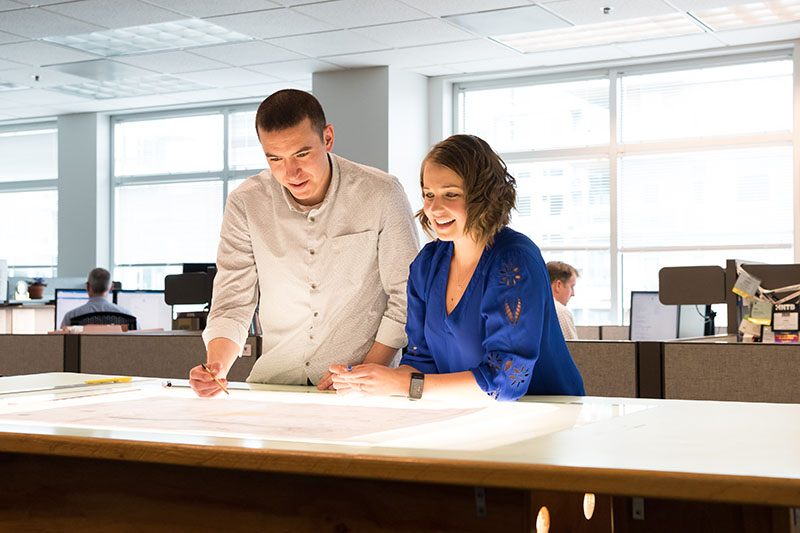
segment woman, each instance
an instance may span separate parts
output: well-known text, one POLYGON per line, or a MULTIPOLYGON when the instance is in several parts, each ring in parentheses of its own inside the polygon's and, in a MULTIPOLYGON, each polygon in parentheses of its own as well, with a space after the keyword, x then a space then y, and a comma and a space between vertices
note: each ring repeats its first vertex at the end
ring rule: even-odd
POLYGON ((422 396, 429 398, 443 398, 515 400, 526 394, 584 395, 583 381, 569 353, 556 316, 547 270, 538 247, 527 237, 507 227, 516 200, 515 181, 500 158, 484 140, 472 135, 454 135, 436 145, 422 163, 421 179, 424 207, 417 215, 424 230, 438 239, 426 245, 411 265, 408 286, 408 352, 397 369, 371 364, 349 368, 338 364, 331 367, 335 387, 342 392, 359 391, 368 394, 422 396))

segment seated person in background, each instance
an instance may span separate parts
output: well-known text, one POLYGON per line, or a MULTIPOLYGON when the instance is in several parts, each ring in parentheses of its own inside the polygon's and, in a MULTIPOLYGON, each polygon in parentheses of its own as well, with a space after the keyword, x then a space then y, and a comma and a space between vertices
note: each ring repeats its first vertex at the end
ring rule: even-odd
POLYGON ((572 314, 566 307, 567 303, 574 294, 574 288, 578 274, 577 270, 570 265, 559 261, 552 261, 547 263, 547 267, 559 322, 564 336, 566 340, 572 340, 579 339, 572 314))
POLYGON ((95 312, 114 312, 127 314, 133 316, 131 312, 108 301, 106 296, 111 287, 111 276, 109 271, 103 268, 95 268, 89 274, 86 287, 89 298, 88 302, 66 313, 63 318, 60 327, 70 326, 72 318, 95 312))
POLYGON ((473 400, 515 400, 526 394, 584 395, 583 381, 571 357, 559 327, 544 262, 537 246, 527 237, 507 227, 516 198, 515 181, 500 158, 483 139, 470 135, 455 135, 437 144, 422 162, 421 182, 424 206, 417 216, 429 236, 434 230, 438 239, 426 245, 411 265, 407 289, 407 320, 408 350, 397 369, 372 364, 331 366, 336 389, 345 392, 355 391, 369 394, 473 400))

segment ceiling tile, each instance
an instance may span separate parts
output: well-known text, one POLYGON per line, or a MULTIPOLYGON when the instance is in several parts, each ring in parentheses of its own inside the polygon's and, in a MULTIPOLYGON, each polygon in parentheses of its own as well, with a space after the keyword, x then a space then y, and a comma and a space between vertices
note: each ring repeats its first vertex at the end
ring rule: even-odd
POLYGON ((639 41, 625 42, 616 43, 616 46, 635 57, 652 56, 663 54, 676 53, 713 48, 718 48, 725 45, 711 33, 703 33, 697 34, 639 41))
POLYGON ((0 80, 35 87, 45 88, 55 86, 85 82, 84 78, 57 71, 52 67, 28 67, 11 70, 0 71, 0 80))
POLYGON ((0 12, 4 11, 24 8, 25 6, 19 3, 12 0, 0 0, 0 12))
POLYGON ((435 16, 444 16, 485 11, 488 9, 499 9, 529 5, 534 2, 525 0, 493 0, 490 4, 485 0, 402 0, 403 2, 420 10, 435 16))
POLYGON ((728 45, 739 45, 763 42, 771 42, 800 39, 800 21, 786 23, 767 26, 745 28, 715 32, 714 34, 716 38, 728 45))
POLYGON ((21 42, 26 40, 26 38, 9 33, 5 32, 0 32, 0 44, 5 43, 17 42, 21 42))
POLYGON ((79 102, 84 101, 84 98, 72 95, 65 94, 45 89, 29 89, 10 92, 7 94, 6 99, 24 104, 35 104, 48 105, 79 102))
POLYGON ((19 63, 5 60, 6 59, 0 59, 0 72, 4 70, 13 69, 17 69, 22 66, 24 66, 19 63))
POLYGON ((15 2, 23 6, 43 6, 51 4, 62 3, 65 1, 63 0, 12 0, 15 2))
POLYGON ((599 2, 595 0, 557 0, 540 2, 545 8, 562 17, 576 25, 602 23, 626 19, 656 16, 675 13, 677 11, 661 0, 613 0, 613 2, 599 2), (611 11, 605 15, 603 8, 612 5, 611 11))
POLYGON ((671 3, 680 10, 685 11, 698 11, 717 8, 753 3, 755 0, 671 0, 671 3))
POLYGON ((107 59, 97 59, 97 60, 68 63, 52 66, 54 70, 83 78, 100 81, 116 81, 153 75, 153 71, 117 62, 107 59))
POLYGON ((198 17, 202 18, 216 16, 232 14, 251 11, 256 11, 278 7, 277 4, 268 0, 226 0, 222 1, 218 0, 150 0, 150 3, 172 10, 187 16, 198 17))
POLYGON ((521 54, 516 57, 497 58, 472 61, 465 61, 448 64, 447 66, 462 72, 469 73, 501 71, 530 68, 537 65, 537 61, 527 55, 521 54))
POLYGON ((348 28, 406 21, 411 20, 429 18, 427 14, 394 0, 333 0, 333 1, 310 5, 300 6, 292 8, 297 11, 332 24, 338 28, 348 28))
POLYGON ((631 57, 630 54, 613 44, 607 45, 600 45, 582 48, 576 48, 561 50, 545 51, 527 54, 530 58, 534 66, 550 66, 576 64, 606 61, 631 57))
POLYGON ((347 30, 336 31, 271 39, 270 42, 280 46, 309 56, 322 57, 329 55, 345 54, 377 50, 387 48, 387 46, 373 41, 347 30))
POLYGON ((34 105, 20 104, 20 106, 4 110, 4 114, 12 115, 16 119, 31 119, 47 117, 56 117, 58 114, 57 110, 43 105, 34 105))
POLYGON ((25 8, 20 10, 4 12, 0 20, 0 31, 5 31, 31 38, 87 33, 104 29, 99 26, 83 22, 46 11, 40 8, 25 8))
POLYGON ((474 35, 470 33, 438 19, 422 20, 383 25, 365 27, 351 30, 352 32, 377 42, 393 47, 406 47, 454 41, 475 39, 474 35))
POLYGON ((431 66, 411 67, 407 70, 429 77, 450 75, 463 72, 448 65, 429 65, 431 66))
POLYGON ((485 39, 474 39, 476 40, 431 45, 357 54, 351 54, 328 57, 326 61, 345 67, 354 67, 388 65, 399 67, 416 67, 429 65, 446 64, 461 61, 509 57, 519 54, 505 47, 485 39))
POLYGON ((226 16, 207 18, 208 22, 257 38, 271 38, 310 32, 318 32, 334 29, 330 24, 309 17, 287 8, 280 8, 270 10, 226 16))
POLYGON ((295 89, 307 91, 311 91, 311 78, 306 81, 299 81, 283 82, 271 84, 264 84, 234 87, 229 90, 234 93, 247 97, 256 98, 262 100, 278 90, 289 89, 295 89))
POLYGON ((169 51, 167 52, 153 53, 119 57, 115 57, 114 61, 155 71, 170 74, 220 68, 225 67, 222 63, 184 51, 169 51))
POLYGON ((159 23, 186 18, 181 15, 137 0, 82 0, 61 4, 46 6, 45 10, 108 28, 120 28, 159 23))
POLYGON ((302 79, 311 79, 311 75, 315 72, 338 70, 342 67, 329 62, 313 59, 290 61, 249 66, 248 69, 288 81, 302 79))
POLYGON ((212 87, 231 87, 239 85, 248 85, 260 83, 268 83, 279 81, 276 78, 252 71, 239 68, 228 68, 224 69, 220 69, 180 74, 180 77, 212 87))
POLYGON ((569 23, 538 6, 526 6, 471 14, 448 16, 446 20, 472 31, 482 36, 501 35, 559 28, 571 26, 569 23))
MULTIPOLYGON (((194 91, 187 91, 170 93, 170 98, 181 101, 183 103, 198 103, 202 102, 207 103, 224 101, 229 105, 234 105, 237 103, 235 100, 244 98, 238 92, 234 92, 230 87, 223 89, 202 89, 194 91)), ((263 83, 260 87, 264 87, 263 83)))
POLYGON ((247 42, 198 48, 191 50, 193 54, 235 66, 241 66, 304 58, 300 54, 260 41, 247 42))
POLYGON ((0 57, 10 60, 29 65, 37 66, 45 64, 55 64, 73 61, 77 61, 98 58, 95 55, 75 50, 52 44, 36 41, 30 41, 26 42, 0 45, 0 57))

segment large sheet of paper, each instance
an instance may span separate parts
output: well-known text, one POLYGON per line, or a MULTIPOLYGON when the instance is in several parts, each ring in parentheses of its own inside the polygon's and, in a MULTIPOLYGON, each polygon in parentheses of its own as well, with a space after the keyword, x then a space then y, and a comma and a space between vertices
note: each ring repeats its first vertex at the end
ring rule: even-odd
POLYGON ((17 424, 195 435, 286 441, 457 449, 482 449, 510 443, 574 425, 579 410, 578 406, 539 404, 493 404, 474 406, 456 406, 434 402, 411 402, 405 399, 343 398, 335 395, 253 391, 234 391, 231 397, 207 399, 196 398, 190 391, 172 389, 91 396, 69 400, 51 401, 0 408, 0 425, 17 424))

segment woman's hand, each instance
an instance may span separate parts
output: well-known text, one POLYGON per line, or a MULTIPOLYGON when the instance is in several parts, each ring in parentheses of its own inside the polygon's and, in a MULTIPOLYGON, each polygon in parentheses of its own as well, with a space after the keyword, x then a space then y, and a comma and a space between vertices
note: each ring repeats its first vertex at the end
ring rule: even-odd
POLYGON ((359 393, 383 396, 408 396, 410 381, 410 375, 413 369, 405 365, 399 368, 393 369, 380 364, 369 363, 351 367, 344 365, 334 365, 330 367, 330 371, 333 375, 333 385, 337 392, 342 394, 353 393, 359 393))

